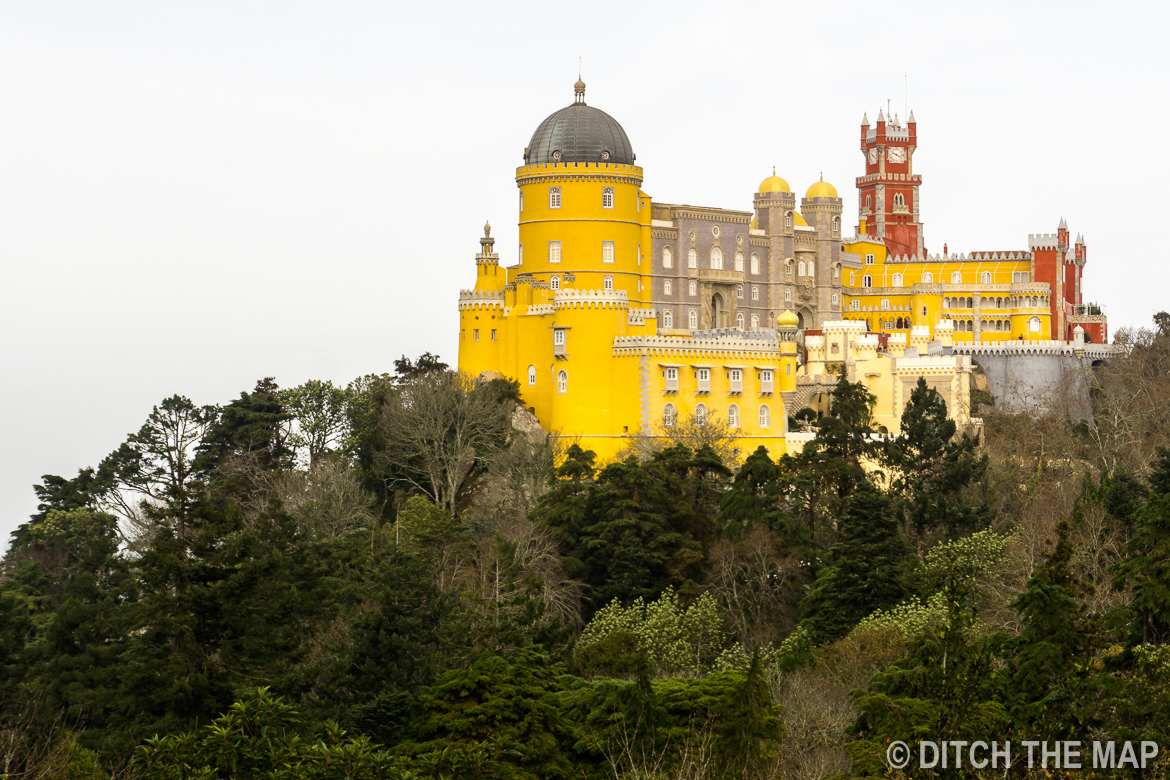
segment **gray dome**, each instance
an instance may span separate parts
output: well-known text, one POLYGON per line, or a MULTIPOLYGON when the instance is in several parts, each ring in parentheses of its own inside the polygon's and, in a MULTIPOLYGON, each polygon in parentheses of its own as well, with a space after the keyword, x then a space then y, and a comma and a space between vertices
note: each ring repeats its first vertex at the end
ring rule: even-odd
POLYGON ((615 119, 601 110, 586 105, 582 100, 557 111, 545 119, 535 130, 525 154, 525 164, 548 164, 560 162, 603 162, 633 165, 636 159, 626 133, 615 119), (554 156, 559 151, 559 158, 554 156))

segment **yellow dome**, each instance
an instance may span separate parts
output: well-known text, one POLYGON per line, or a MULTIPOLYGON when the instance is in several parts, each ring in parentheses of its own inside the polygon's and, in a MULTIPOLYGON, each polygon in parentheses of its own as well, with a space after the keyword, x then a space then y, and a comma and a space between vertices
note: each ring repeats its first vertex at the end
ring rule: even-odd
POLYGON ((792 191, 787 181, 775 174, 775 168, 773 168, 773 175, 762 181, 757 191, 761 193, 776 192, 790 192, 792 191))
POLYGON ((799 212, 794 212, 794 224, 798 226, 807 226, 807 222, 799 212))
POLYGON ((807 189, 806 197, 810 199, 820 197, 833 198, 837 198, 838 194, 835 188, 830 184, 822 180, 815 183, 807 189))
POLYGON ((777 326, 783 328, 791 328, 799 326, 799 316, 790 310, 785 310, 777 319, 777 326))

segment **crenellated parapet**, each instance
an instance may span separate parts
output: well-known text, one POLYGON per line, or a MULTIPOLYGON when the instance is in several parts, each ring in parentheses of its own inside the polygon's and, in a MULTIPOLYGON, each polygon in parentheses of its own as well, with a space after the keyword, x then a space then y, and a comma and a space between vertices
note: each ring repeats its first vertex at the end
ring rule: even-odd
POLYGON ((505 305, 505 294, 503 290, 460 290, 459 310, 492 309, 503 309, 505 305))
POLYGON ((570 288, 558 290, 555 295, 554 306, 558 309, 587 308, 613 308, 624 309, 628 308, 628 297, 625 290, 616 290, 612 291, 570 288))
POLYGON ((644 325, 646 319, 658 319, 658 314, 657 310, 652 308, 630 308, 627 317, 627 323, 631 325, 644 325))
POLYGON ((1029 234, 1028 239, 1030 249, 1034 250, 1041 249, 1057 249, 1061 244, 1059 234, 1029 234))
POLYGON ((1031 341, 1006 341, 974 344, 968 343, 958 343, 953 346, 953 354, 958 355, 983 356, 1061 356, 1074 357, 1079 353, 1085 357, 1096 359, 1109 359, 1117 352, 1113 345, 1089 343, 1081 344, 1074 342, 1055 340, 1033 340, 1031 341))

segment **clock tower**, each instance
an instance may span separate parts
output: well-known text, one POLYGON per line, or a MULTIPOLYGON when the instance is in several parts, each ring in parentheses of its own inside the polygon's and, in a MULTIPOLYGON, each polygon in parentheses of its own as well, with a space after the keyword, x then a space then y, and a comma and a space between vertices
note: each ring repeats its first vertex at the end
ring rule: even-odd
POLYGON ((904 127, 896 116, 889 122, 879 109, 876 125, 871 127, 867 116, 863 117, 861 128, 861 146, 866 162, 865 175, 858 177, 856 182, 859 193, 859 233, 885 241, 891 255, 924 257, 922 224, 920 220, 919 191, 922 176, 913 173, 912 159, 916 146, 916 122, 912 111, 904 127))

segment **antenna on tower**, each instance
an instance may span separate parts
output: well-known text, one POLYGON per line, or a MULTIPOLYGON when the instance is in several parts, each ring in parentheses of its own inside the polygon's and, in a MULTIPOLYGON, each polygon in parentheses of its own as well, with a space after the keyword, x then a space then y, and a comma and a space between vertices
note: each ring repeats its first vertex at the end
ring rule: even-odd
POLYGON ((904 73, 904 113, 909 114, 908 103, 908 75, 904 73))
POLYGON ((579 80, 581 80, 582 72, 582 57, 579 56, 579 80))
POLYGON ((886 114, 887 120, 888 121, 891 112, 890 111, 890 105, 891 99, 887 99, 887 110, 886 114))

